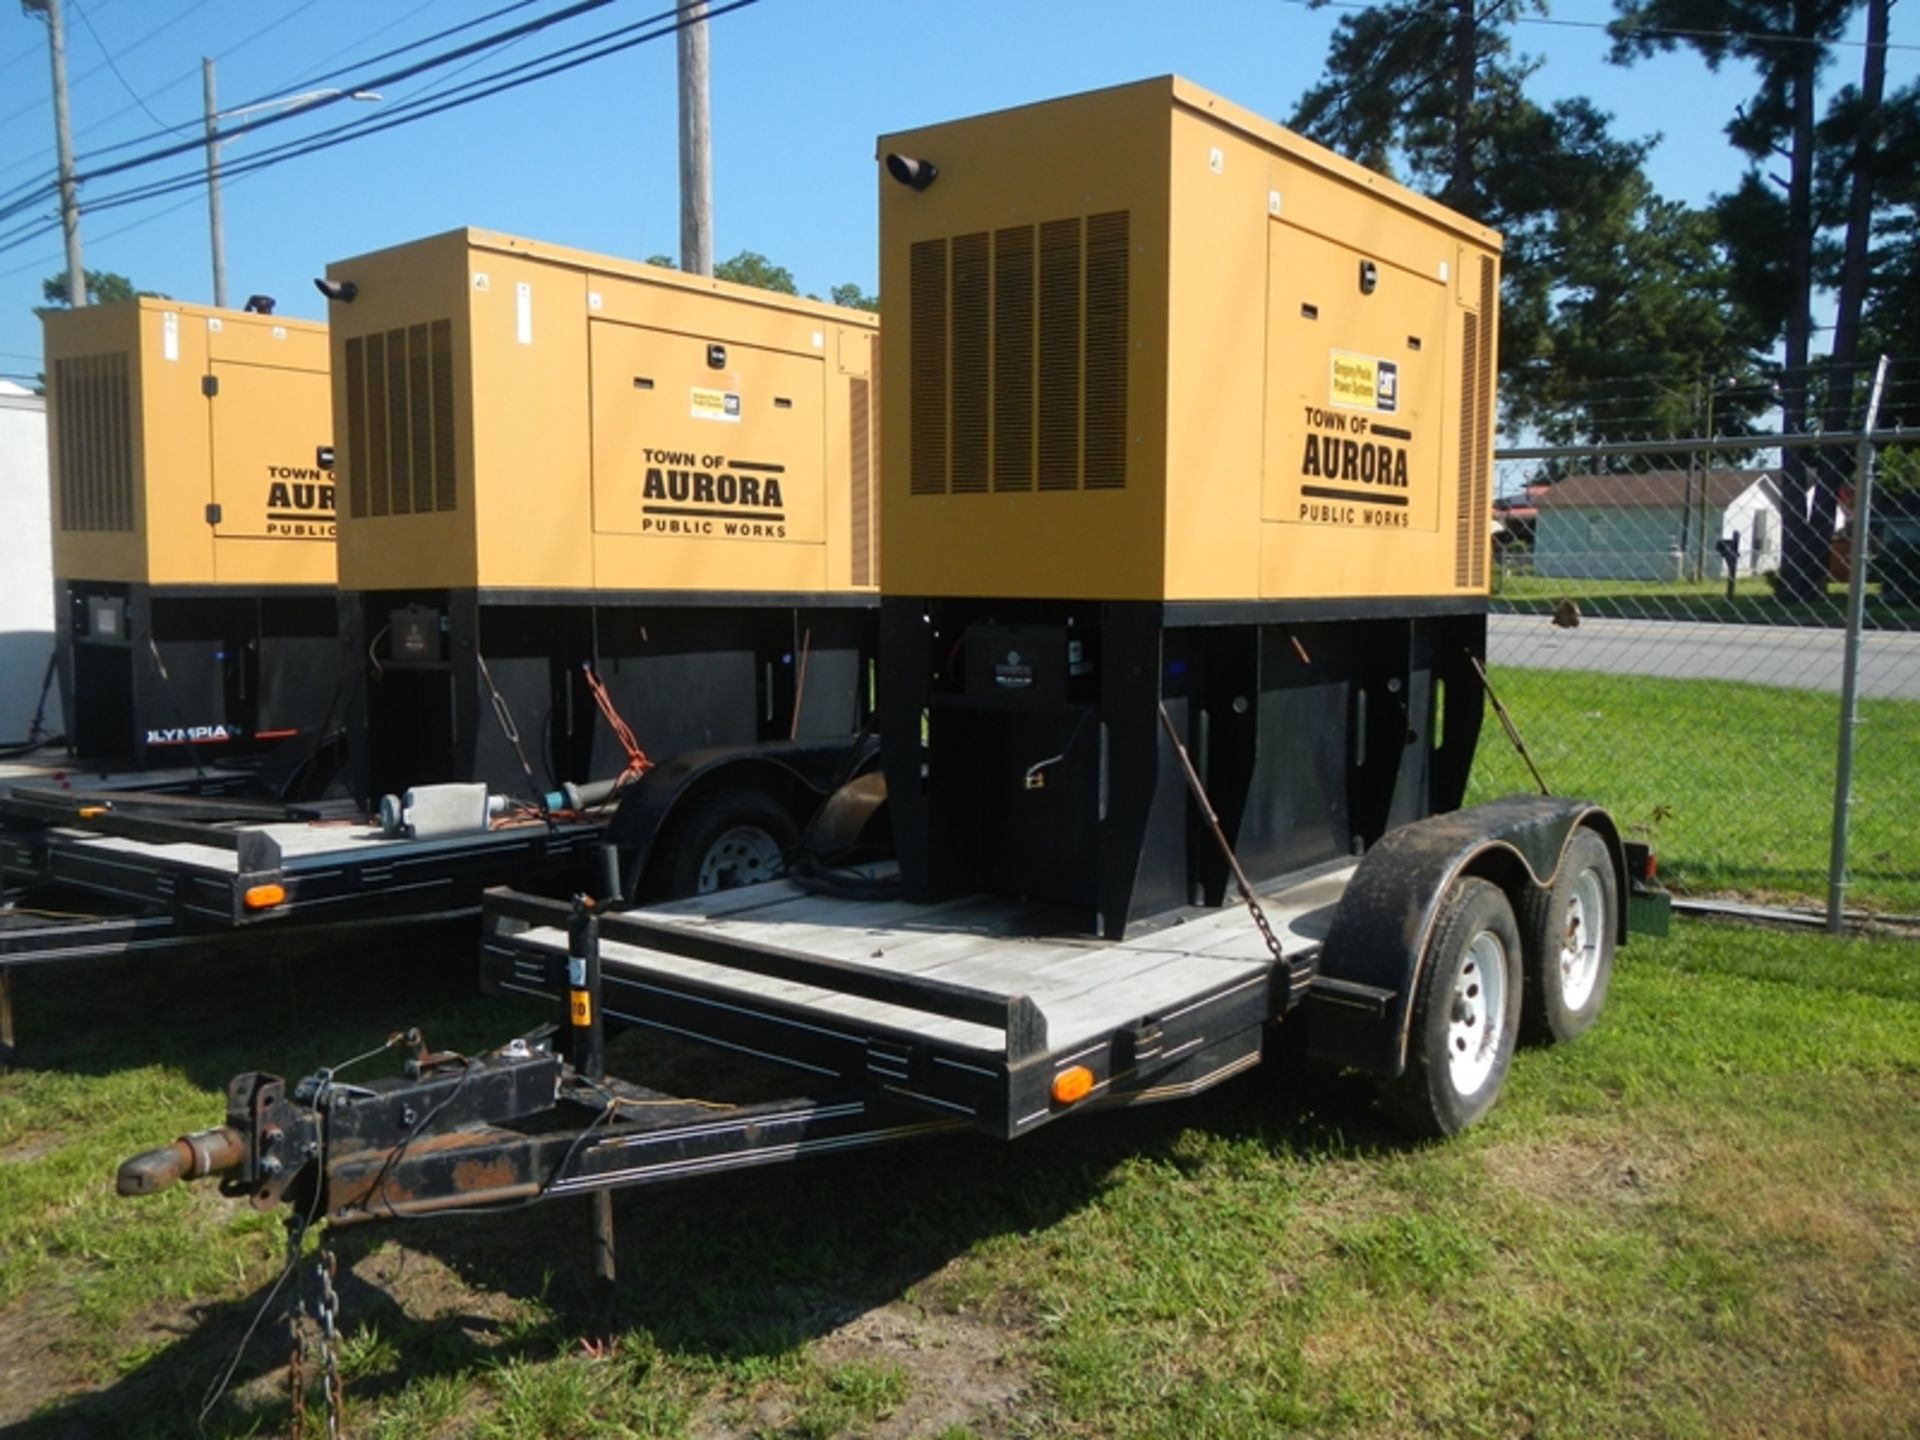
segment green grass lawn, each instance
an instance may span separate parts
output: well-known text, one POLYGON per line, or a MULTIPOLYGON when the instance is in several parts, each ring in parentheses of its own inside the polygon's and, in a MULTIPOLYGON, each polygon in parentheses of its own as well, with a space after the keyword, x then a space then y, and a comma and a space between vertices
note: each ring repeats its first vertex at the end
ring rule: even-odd
MULTIPOLYGON (((1735 893, 1758 900, 1825 901, 1839 708, 1832 695, 1736 682, 1675 680, 1503 667, 1492 680, 1553 791, 1606 804, 1632 833, 1656 843, 1663 877, 1679 893, 1735 893)), ((1920 910, 1920 702, 1863 700, 1856 752, 1850 851, 1850 904, 1909 914, 1920 910)), ((1469 789, 1469 803, 1533 787, 1525 768, 1490 712, 1483 727, 1469 789)))
MULTIPOLYGON (((1489 1122, 1450 1144, 1408 1146, 1380 1122, 1365 1083, 1288 1066, 1266 1067, 1198 1101, 1069 1122, 1014 1145, 960 1140, 618 1198, 623 1285, 610 1319, 587 1306, 585 1202, 349 1232, 338 1241, 353 1436, 1168 1436, 1882 1436, 1920 1432, 1920 952, 1911 944, 1690 924, 1625 951, 1603 1024, 1572 1048, 1523 1052, 1489 1122)), ((277 1223, 200 1185, 135 1203, 110 1194, 119 1158, 219 1118, 227 1075, 261 1065, 295 1074, 420 1021, 435 1044, 470 1049, 538 1016, 501 1002, 447 1002, 468 962, 419 938, 297 958, 280 977, 256 958, 30 973, 21 987, 22 1027, 37 1068, 0 1078, 0 1422, 23 1436, 180 1436, 277 1273, 277 1223)), ((285 1427, 285 1335, 277 1305, 208 1434, 271 1434, 285 1427)), ((621 1071, 646 1079, 652 1052, 624 1042, 621 1071)))

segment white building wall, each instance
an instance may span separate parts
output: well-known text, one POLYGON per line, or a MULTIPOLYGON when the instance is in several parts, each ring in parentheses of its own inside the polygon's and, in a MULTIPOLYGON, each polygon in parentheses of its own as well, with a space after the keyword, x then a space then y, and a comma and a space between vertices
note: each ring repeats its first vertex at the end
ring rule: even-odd
MULTIPOLYGON (((40 686, 53 645, 52 546, 45 399, 9 386, 0 390, 0 545, 4 545, 5 563, 0 566, 0 743, 25 739, 40 693, 40 686)), ((57 686, 48 695, 45 723, 56 734, 62 725, 57 686)))
MULTIPOLYGON (((1756 485, 1746 491, 1729 506, 1722 524, 1721 535, 1738 533, 1740 540, 1740 575, 1778 572, 1781 561, 1781 518, 1778 508, 1762 486, 1756 485)), ((1716 566, 1714 574, 1724 574, 1723 570, 1716 566)))

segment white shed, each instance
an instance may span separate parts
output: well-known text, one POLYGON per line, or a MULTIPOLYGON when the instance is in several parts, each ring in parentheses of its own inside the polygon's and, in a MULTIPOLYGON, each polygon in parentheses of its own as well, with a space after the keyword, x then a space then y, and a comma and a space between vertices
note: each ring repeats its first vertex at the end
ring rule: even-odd
POLYGON ((1781 553, 1780 495, 1777 472, 1718 470, 1569 476, 1552 485, 1538 498, 1533 565, 1537 574, 1553 578, 1681 581, 1695 565, 1710 579, 1725 574, 1715 542, 1731 535, 1739 539, 1739 574, 1777 571, 1781 553))
MULTIPOLYGON (((0 568, 0 743, 26 738, 54 642, 49 469, 45 398, 9 382, 0 381, 0 536, 5 536, 7 564, 0 568)), ((61 726, 57 685, 48 694, 45 724, 56 732, 61 726)))

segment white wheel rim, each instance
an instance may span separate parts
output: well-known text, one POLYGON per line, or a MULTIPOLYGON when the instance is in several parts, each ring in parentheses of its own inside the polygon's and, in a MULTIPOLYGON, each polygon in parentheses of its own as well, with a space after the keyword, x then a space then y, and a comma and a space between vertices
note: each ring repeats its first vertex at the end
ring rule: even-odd
POLYGON ((1590 867, 1580 872, 1569 897, 1559 957, 1563 1002, 1567 1009, 1577 1011, 1583 1008, 1591 997, 1598 979, 1607 921, 1602 880, 1597 869, 1590 867))
POLYGON ((1448 1071, 1454 1090, 1464 1097, 1478 1092, 1491 1075, 1502 1046, 1506 1024, 1507 954, 1502 940, 1490 930, 1482 930, 1472 941, 1457 973, 1449 1003, 1449 1021, 1446 1035, 1448 1071))
POLYGON ((778 877, 783 871, 783 859, 780 846, 772 835, 758 826, 744 825, 728 830, 716 839, 703 857, 698 876, 697 893, 704 895, 758 883, 778 877))

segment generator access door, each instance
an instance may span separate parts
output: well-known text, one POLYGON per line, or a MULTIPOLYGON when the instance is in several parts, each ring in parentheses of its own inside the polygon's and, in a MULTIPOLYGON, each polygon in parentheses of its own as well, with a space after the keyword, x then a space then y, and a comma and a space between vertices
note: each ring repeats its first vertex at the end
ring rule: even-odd
POLYGON ((793 353, 596 319, 591 330, 594 528, 601 534, 642 536, 672 546, 698 546, 701 542, 820 545, 825 544, 825 365, 823 356, 793 353))
POLYGON ((1367 548, 1388 573, 1428 547, 1439 520, 1444 429, 1442 400, 1451 294, 1438 273, 1424 274, 1386 242, 1367 250, 1278 218, 1269 224, 1268 404, 1263 517, 1341 545, 1338 536, 1369 537, 1367 548))
POLYGON ((271 329, 259 337, 229 321, 221 334, 212 336, 206 390, 209 413, 211 465, 210 515, 216 539, 268 539, 332 543, 335 524, 333 472, 320 464, 320 452, 331 443, 331 395, 324 338, 296 331, 274 341, 271 329))

